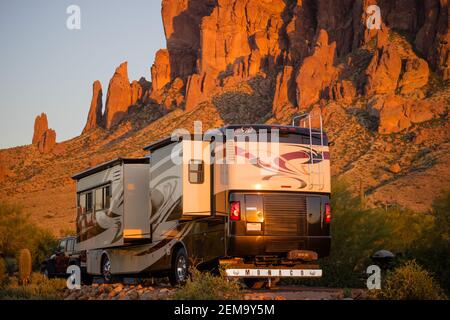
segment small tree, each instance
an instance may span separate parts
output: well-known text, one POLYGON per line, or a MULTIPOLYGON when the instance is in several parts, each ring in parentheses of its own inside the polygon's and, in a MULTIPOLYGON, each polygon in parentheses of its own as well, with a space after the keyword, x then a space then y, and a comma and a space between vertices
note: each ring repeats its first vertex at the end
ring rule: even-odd
POLYGON ((387 276, 382 286, 382 291, 373 291, 372 296, 374 298, 390 300, 437 300, 446 299, 446 297, 438 284, 431 275, 413 260, 407 262, 402 266, 395 269, 394 271, 388 272, 387 276))

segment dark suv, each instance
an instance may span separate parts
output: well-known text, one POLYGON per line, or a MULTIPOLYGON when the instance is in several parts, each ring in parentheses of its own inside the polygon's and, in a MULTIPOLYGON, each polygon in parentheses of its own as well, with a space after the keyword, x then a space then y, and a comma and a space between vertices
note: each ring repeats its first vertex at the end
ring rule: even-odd
POLYGON ((76 264, 78 265, 78 255, 75 254, 75 249, 76 237, 71 236, 60 239, 57 247, 54 251, 52 255, 45 260, 42 264, 41 269, 44 274, 48 277, 67 277, 66 271, 69 265, 76 264))

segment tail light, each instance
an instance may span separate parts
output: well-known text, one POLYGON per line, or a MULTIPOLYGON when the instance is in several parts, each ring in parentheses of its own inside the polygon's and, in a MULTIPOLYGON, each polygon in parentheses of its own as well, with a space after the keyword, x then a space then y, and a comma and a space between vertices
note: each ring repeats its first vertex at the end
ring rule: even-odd
POLYGON ((230 219, 233 221, 239 221, 241 216, 240 211, 240 202, 238 201, 233 201, 232 203, 231 201, 230 212, 230 219))
POLYGON ((326 203, 325 206, 325 221, 326 223, 330 223, 331 221, 331 207, 329 203, 326 203))

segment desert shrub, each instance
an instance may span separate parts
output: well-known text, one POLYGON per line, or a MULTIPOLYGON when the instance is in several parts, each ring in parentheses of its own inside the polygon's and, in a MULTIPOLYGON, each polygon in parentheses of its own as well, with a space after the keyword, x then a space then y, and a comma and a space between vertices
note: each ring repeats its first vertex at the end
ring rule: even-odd
POLYGON ((7 275, 11 276, 18 270, 17 261, 15 258, 11 257, 7 257, 3 259, 4 261, 6 271, 7 275))
POLYGON ((433 220, 433 224, 431 228, 425 231, 423 237, 415 243, 408 257, 416 259, 421 265, 434 274, 447 293, 450 294, 450 271, 450 191, 446 191, 441 196, 437 198, 433 204, 431 214, 429 215, 433 220))
POLYGON ((360 201, 360 198, 352 195, 348 189, 346 184, 341 182, 333 182, 332 203, 333 220, 331 226, 332 244, 330 256, 320 260, 320 264, 324 271, 324 277, 317 283, 321 285, 341 287, 359 287, 363 285, 364 273, 365 267, 370 264, 370 257, 376 251, 385 248, 386 244, 386 240, 390 234, 390 229, 386 223, 386 219, 377 211, 364 208, 360 201))
POLYGON ((229 280, 221 275, 218 276, 208 272, 200 272, 195 268, 191 268, 190 277, 184 286, 178 288, 173 298, 179 300, 220 300, 241 299, 242 295, 241 288, 238 282, 234 280, 229 280))
POLYGON ((404 265, 399 267, 392 271, 388 272, 386 277, 382 283, 382 290, 373 290, 369 293, 372 298, 391 300, 436 300, 447 299, 439 285, 430 274, 413 260, 406 262, 404 265))
POLYGON ((63 291, 66 287, 66 281, 63 279, 48 279, 39 273, 32 273, 29 285, 18 285, 18 278, 13 278, 8 285, 0 289, 0 300, 14 300, 18 299, 23 300, 53 300, 62 299, 62 295, 63 291))
POLYGON ((52 253, 58 244, 58 240, 47 230, 41 229, 36 228, 35 236, 33 238, 32 245, 30 249, 33 260, 33 270, 39 270, 42 262, 47 257, 52 253))
POLYGON ((41 262, 52 250, 56 245, 57 241, 49 232, 38 227, 34 224, 30 222, 29 217, 25 214, 20 206, 0 203, 0 253, 6 258, 10 258, 15 257, 22 248, 29 248, 30 251, 33 258, 33 266, 34 270, 38 270, 41 262))
MULTIPOLYGON (((361 197, 352 195, 345 183, 341 181, 332 181, 332 206, 333 220, 331 226, 332 241, 330 255, 320 260, 319 264, 323 270, 323 278, 313 280, 283 280, 284 282, 293 283, 334 287, 365 287, 367 277, 366 268, 373 263, 371 256, 378 250, 385 249, 407 257, 415 256, 418 244, 423 242, 424 235, 429 234, 435 225, 433 217, 422 213, 416 213, 397 207, 392 207, 386 210, 378 208, 366 208, 361 202, 361 197)), ((441 259, 446 259, 440 252, 441 259)))
POLYGON ((1 288, 6 281, 7 277, 6 267, 5 264, 4 259, 0 257, 0 286, 1 288))

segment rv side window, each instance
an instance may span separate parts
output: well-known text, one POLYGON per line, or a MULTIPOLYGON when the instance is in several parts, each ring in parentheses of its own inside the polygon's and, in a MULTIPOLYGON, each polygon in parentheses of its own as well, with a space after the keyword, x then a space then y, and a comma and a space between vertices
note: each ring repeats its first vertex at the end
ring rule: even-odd
POLYGON ((74 241, 75 243, 74 239, 69 239, 67 240, 66 251, 70 252, 73 251, 74 251, 74 243, 75 245, 74 241))
POLYGON ((108 209, 110 206, 111 191, 111 187, 109 186, 107 186, 103 188, 104 205, 104 209, 108 209))
POLYGON ((86 211, 86 195, 84 194, 79 194, 78 198, 78 202, 79 214, 84 214, 86 211))
POLYGON ((92 192, 89 192, 85 194, 86 198, 86 212, 88 213, 93 211, 93 196, 92 192))
POLYGON ((58 249, 59 252, 64 252, 66 249, 66 241, 65 239, 61 241, 60 241, 58 249))
POLYGON ((204 164, 202 160, 190 160, 189 163, 188 167, 189 175, 189 182, 192 184, 202 184, 204 181, 204 164))
POLYGON ((103 205, 103 188, 100 188, 95 190, 95 210, 102 210, 104 208, 103 205))

